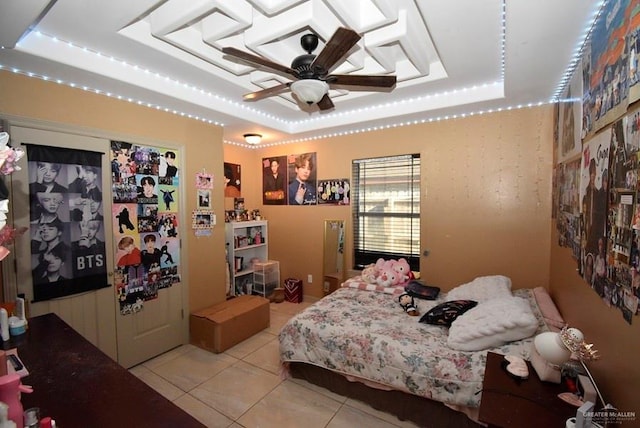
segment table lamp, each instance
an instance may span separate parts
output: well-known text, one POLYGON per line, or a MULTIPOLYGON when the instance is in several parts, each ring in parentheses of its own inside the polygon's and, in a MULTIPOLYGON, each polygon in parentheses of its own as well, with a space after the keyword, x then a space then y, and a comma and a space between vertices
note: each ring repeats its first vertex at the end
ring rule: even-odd
POLYGON ((613 406, 605 402, 601 393, 594 379, 585 362, 597 359, 599 358, 598 351, 593 348, 593 344, 587 344, 584 340, 584 335, 579 329, 566 326, 559 332, 545 332, 536 336, 534 340, 534 345, 535 349, 542 358, 551 364, 560 365, 567 363, 572 357, 579 362, 592 384, 603 407, 602 412, 603 410, 606 427, 608 411, 617 410, 613 406))

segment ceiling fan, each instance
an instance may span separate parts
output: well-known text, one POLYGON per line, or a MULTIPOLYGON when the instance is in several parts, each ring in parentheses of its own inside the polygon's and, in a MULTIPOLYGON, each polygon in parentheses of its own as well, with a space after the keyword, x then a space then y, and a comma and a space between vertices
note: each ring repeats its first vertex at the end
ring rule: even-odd
POLYGON ((355 31, 342 27, 337 29, 323 49, 317 56, 312 53, 318 45, 318 37, 314 34, 303 35, 300 42, 302 47, 307 53, 296 57, 292 62, 291 67, 284 66, 259 56, 242 51, 232 47, 223 47, 222 52, 250 63, 260 65, 265 67, 293 77, 293 81, 243 95, 244 101, 254 101, 278 94, 290 89, 299 100, 309 105, 317 104, 320 110, 327 110, 335 107, 327 92, 331 85, 357 86, 375 88, 392 88, 396 83, 396 76, 388 75, 360 75, 328 74, 338 62, 361 38, 355 31))

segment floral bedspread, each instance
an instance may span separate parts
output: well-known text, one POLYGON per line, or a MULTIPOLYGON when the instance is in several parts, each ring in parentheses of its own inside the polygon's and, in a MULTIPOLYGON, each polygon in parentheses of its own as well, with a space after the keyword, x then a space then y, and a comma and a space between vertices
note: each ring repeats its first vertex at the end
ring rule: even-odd
MULTIPOLYGON (((406 314, 397 302, 397 296, 352 288, 341 288, 317 302, 289 320, 279 333, 281 363, 286 372, 288 362, 301 362, 315 365, 346 375, 374 382, 388 387, 449 404, 473 407, 479 407, 487 351, 492 351, 502 354, 513 354, 528 359, 533 337, 510 343, 498 348, 474 352, 455 351, 447 346, 448 328, 419 323, 420 316, 413 317, 406 314)), ((539 324, 537 333, 548 330, 531 290, 514 290, 513 295, 528 298, 539 324)), ((415 299, 421 315, 445 300, 442 293, 437 301, 415 299)))

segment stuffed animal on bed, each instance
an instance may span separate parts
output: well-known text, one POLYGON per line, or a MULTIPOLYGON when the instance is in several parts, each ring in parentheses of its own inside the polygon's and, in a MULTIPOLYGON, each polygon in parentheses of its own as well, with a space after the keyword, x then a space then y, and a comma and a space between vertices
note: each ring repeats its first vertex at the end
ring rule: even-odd
POLYGON ((376 277, 380 275, 383 272, 394 271, 396 279, 394 281, 393 285, 403 284, 410 280, 415 278, 410 268, 410 266, 407 260, 403 258, 397 260, 393 259, 386 260, 380 257, 376 262, 374 266, 377 271, 376 277))
POLYGON ((399 284, 399 277, 393 269, 387 269, 380 272, 379 273, 375 283, 383 287, 391 287, 395 286, 399 284))
POLYGON ((413 297, 406 293, 402 293, 398 298, 398 302, 403 309, 404 309, 406 313, 412 316, 416 316, 420 314, 419 313, 415 304, 413 297))
POLYGON ((362 280, 367 283, 371 284, 375 284, 377 283, 378 271, 375 265, 376 264, 372 264, 368 265, 362 270, 361 275, 362 280))
POLYGON ((392 269, 395 260, 391 259, 390 260, 386 260, 382 258, 380 258, 376 261, 375 266, 379 273, 388 269, 392 269))
POLYGON ((410 280, 415 278, 410 268, 410 266, 406 259, 401 258, 398 260, 392 260, 392 268, 396 273, 398 277, 400 283, 404 283, 410 280))

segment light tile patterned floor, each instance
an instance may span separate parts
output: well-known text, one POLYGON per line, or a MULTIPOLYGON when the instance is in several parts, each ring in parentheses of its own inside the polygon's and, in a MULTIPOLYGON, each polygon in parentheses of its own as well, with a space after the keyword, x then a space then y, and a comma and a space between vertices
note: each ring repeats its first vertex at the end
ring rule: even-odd
POLYGON ((377 411, 363 403, 352 400, 298 379, 282 380, 279 375, 279 362, 277 334, 282 326, 290 317, 311 304, 304 302, 300 304, 283 302, 278 304, 271 302, 270 327, 221 354, 215 354, 191 345, 185 345, 170 351, 131 369, 132 373, 208 427, 251 428, 295 428, 299 427, 310 428, 318 427, 337 428, 369 427, 373 428, 398 427, 417 427, 411 423, 399 421, 395 416, 377 411))

